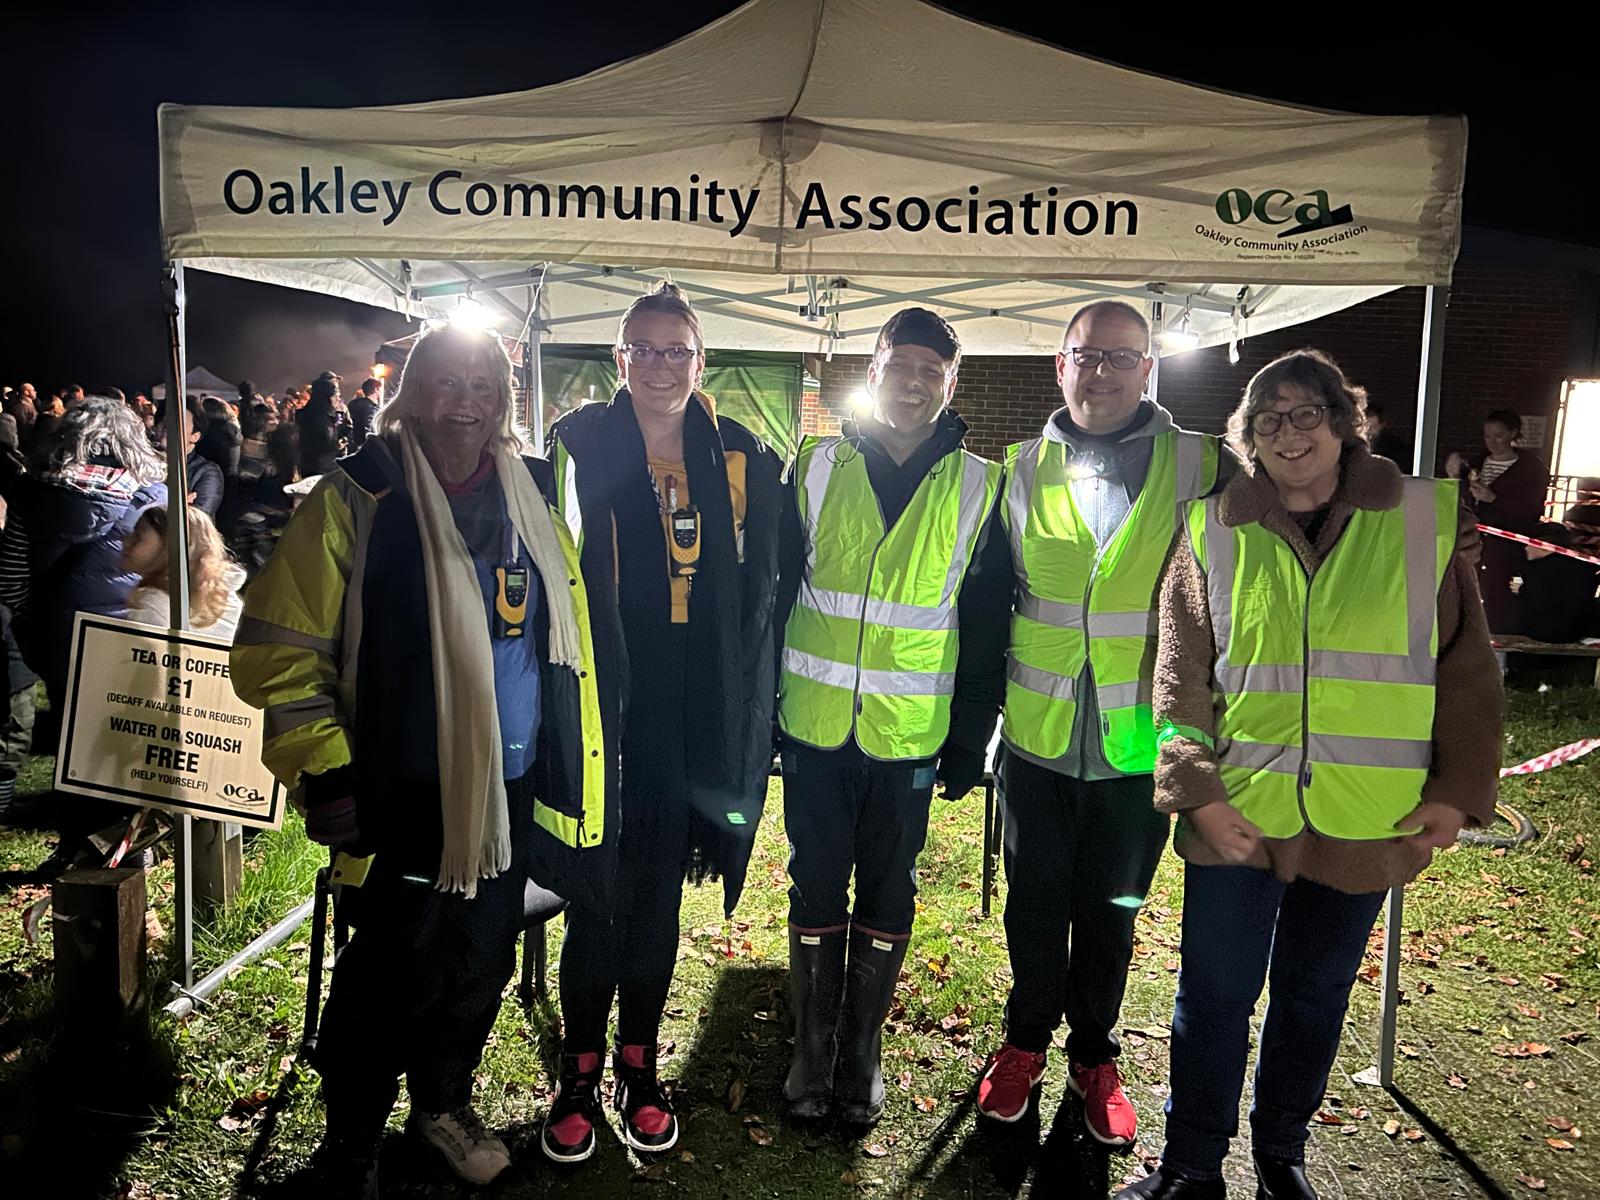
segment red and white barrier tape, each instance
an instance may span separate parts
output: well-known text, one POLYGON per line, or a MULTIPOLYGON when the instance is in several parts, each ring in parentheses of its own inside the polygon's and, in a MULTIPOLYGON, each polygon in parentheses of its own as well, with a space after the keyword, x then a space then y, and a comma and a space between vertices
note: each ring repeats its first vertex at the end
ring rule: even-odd
POLYGON ((1477 528, 1482 532, 1591 563, 1600 565, 1600 556, 1590 555, 1574 549, 1480 523, 1477 528))
POLYGON ((1514 766, 1502 768, 1498 774, 1502 777, 1539 773, 1554 767, 1577 759, 1600 747, 1600 738, 1586 738, 1554 750, 1514 766))

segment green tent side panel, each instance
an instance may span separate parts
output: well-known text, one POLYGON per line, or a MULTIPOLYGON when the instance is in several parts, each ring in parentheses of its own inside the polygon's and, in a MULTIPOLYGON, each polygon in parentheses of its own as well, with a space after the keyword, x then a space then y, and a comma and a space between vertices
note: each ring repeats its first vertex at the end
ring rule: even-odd
MULTIPOLYGON (((797 355, 708 351, 702 390, 713 398, 718 413, 739 421, 770 446, 785 463, 792 457, 797 445, 803 371, 797 355)), ((544 347, 541 352, 541 378, 548 419, 551 407, 562 413, 587 402, 610 400, 616 386, 616 370, 608 347, 544 347)))

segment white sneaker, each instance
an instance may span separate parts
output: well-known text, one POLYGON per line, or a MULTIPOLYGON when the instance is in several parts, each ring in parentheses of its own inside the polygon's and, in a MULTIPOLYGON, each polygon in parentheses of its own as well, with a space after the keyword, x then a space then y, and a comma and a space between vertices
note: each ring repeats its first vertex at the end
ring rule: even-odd
POLYGON ((407 1131, 438 1150, 455 1173, 465 1181, 478 1185, 488 1184, 511 1165, 511 1156, 505 1144, 484 1125, 471 1106, 464 1106, 451 1112, 440 1114, 428 1114, 413 1110, 407 1122, 407 1131))

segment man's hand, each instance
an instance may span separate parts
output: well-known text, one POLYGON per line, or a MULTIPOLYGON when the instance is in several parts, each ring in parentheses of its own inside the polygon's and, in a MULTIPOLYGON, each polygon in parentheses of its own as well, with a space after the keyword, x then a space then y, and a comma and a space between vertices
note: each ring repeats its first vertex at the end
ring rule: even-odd
POLYGON ((1258 847, 1264 835, 1261 830, 1226 802, 1218 801, 1185 811, 1182 815, 1187 817, 1202 840, 1230 865, 1241 865, 1248 861, 1258 847))
POLYGON ((1447 848, 1455 843, 1466 818, 1466 814, 1451 806, 1437 802, 1425 802, 1420 804, 1409 814, 1396 823, 1395 829, 1403 835, 1408 835, 1416 846, 1437 850, 1447 848))
POLYGON ((947 800, 959 800, 977 787, 983 776, 984 754, 947 743, 940 753, 936 776, 938 782, 943 785, 942 795, 947 800))
POLYGON ((336 848, 355 844, 359 840, 360 832, 357 824, 355 797, 346 795, 308 807, 305 816, 305 827, 308 838, 321 845, 336 848))
POLYGON ((1479 482, 1474 478, 1469 484, 1469 490, 1474 499, 1481 503, 1492 503, 1496 498, 1495 492, 1489 487, 1479 482))

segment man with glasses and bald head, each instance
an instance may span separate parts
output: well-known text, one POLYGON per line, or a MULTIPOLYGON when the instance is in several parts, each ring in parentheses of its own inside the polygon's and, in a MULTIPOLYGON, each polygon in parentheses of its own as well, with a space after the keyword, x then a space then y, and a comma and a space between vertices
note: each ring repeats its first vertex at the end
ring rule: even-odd
POLYGON ((1009 447, 1001 511, 1009 536, 987 551, 1015 575, 999 770, 1009 891, 1005 919, 1013 977, 1004 1043, 992 1056, 979 1088, 978 1111, 995 1121, 1016 1122, 1027 1112, 1055 1030, 1066 1017, 1069 1084, 1082 1101, 1087 1130, 1102 1144, 1125 1147, 1136 1139, 1136 1114, 1121 1085, 1116 1032, 1137 916, 1165 842, 1169 820, 1152 808, 1157 737, 1151 710, 1157 587, 1160 573, 1179 526, 1183 503, 1218 490, 1237 467, 1215 437, 1183 431, 1145 390, 1154 365, 1149 324, 1143 314, 1127 303, 1109 300, 1087 305, 1069 321, 1055 364, 1063 401, 1034 439, 1009 447))

